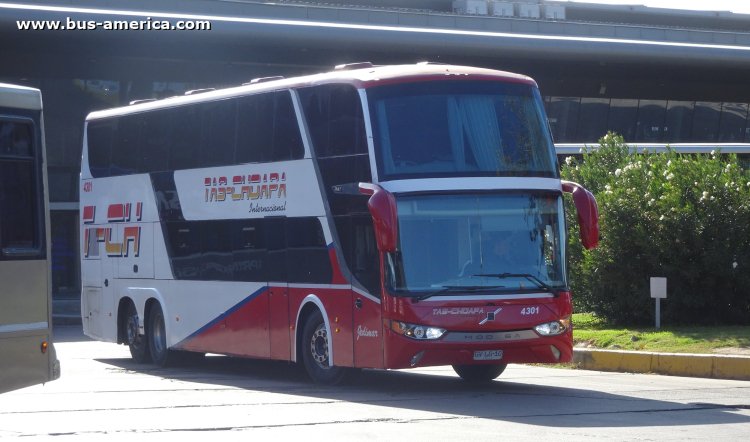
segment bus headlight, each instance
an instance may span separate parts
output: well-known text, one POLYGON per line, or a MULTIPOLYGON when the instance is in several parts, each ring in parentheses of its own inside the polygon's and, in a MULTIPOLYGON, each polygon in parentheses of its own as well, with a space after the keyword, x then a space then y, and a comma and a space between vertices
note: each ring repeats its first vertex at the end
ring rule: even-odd
POLYGON ((555 336, 559 335, 563 333, 569 328, 570 324, 570 318, 564 318, 557 321, 553 321, 537 325, 533 328, 539 335, 544 336, 555 336))
POLYGON ((441 338, 446 332, 446 330, 441 328, 428 326, 410 324, 398 321, 390 321, 390 327, 394 332, 407 337, 418 340, 433 340, 441 338))

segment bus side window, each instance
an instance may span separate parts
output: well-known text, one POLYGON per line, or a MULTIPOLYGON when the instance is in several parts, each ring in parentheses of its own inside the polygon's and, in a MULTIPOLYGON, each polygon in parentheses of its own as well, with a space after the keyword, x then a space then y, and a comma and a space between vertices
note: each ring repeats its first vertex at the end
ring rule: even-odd
POLYGON ((199 279, 201 268, 201 241, 203 226, 202 222, 171 221, 166 223, 167 245, 170 251, 170 255, 175 278, 180 279, 196 280, 199 279))
POLYGON ((286 218, 287 263, 288 279, 289 283, 321 283, 330 284, 332 279, 332 270, 327 246, 319 219, 314 217, 286 218))
POLYGON ((201 159, 200 145, 201 129, 199 109, 195 106, 182 106, 169 111, 174 113, 175 129, 173 133, 172 140, 170 147, 170 169, 174 170, 187 169, 201 167, 200 161, 201 159))
POLYGON ((237 113, 237 100, 227 99, 222 101, 205 103, 200 106, 200 117, 202 125, 202 135, 200 144, 201 162, 200 167, 211 167, 232 164, 234 160, 236 139, 237 113))
POLYGON ((113 146, 111 167, 110 171, 112 175, 123 175, 139 173, 143 170, 142 139, 141 134, 145 119, 144 115, 138 114, 119 116, 118 121, 119 126, 113 141, 113 146))
MULTIPOLYGON (((37 176, 32 146, 33 140, 33 124, 11 121, 0 121, 0 259, 12 249, 26 249, 37 248, 41 246, 40 233, 37 216, 38 201, 34 194, 38 192, 37 176)), ((43 249, 38 252, 43 254, 43 249)))
POLYGON ((32 126, 29 124, 13 122, 0 122, 0 155, 5 155, 24 156, 29 157, 33 155, 31 147, 32 143, 32 126))
POLYGON ((273 144, 273 96, 269 94, 260 94, 239 98, 238 103, 238 135, 236 161, 240 163, 267 162, 272 160, 273 144))
POLYGON ((233 270, 234 275, 233 280, 238 281, 278 281, 281 275, 274 273, 275 269, 269 264, 268 253, 268 247, 265 234, 263 220, 253 219, 237 220, 233 222, 233 270))
POLYGON ((91 175, 96 178, 110 176, 110 164, 112 152, 114 134, 116 130, 117 120, 100 120, 92 121, 87 127, 87 137, 88 159, 91 175))
POLYGON ((378 252, 373 227, 372 218, 368 216, 356 216, 352 218, 352 228, 354 248, 352 262, 352 270, 355 276, 365 287, 374 296, 380 297, 380 289, 379 285, 380 277, 380 269, 378 252))
POLYGON ((367 215, 346 215, 335 217, 335 223, 345 260, 350 271, 359 283, 373 296, 380 297, 380 270, 378 254, 371 217, 367 215))
POLYGON ((236 163, 281 161, 299 159, 304 157, 304 149, 296 116, 289 91, 279 91, 242 97, 238 100, 237 135, 237 144, 236 163))
POLYGON ((174 113, 171 109, 155 111, 149 118, 145 119, 143 129, 143 160, 144 172, 149 172, 166 171, 169 167, 169 156, 171 144, 171 138, 175 128, 174 113))
POLYGON ((324 157, 348 155, 367 153, 367 148, 361 102, 357 90, 349 85, 324 85, 299 90, 306 120, 312 139, 314 148, 318 157, 324 157))
POLYGON ((291 99, 289 91, 274 92, 274 97, 273 154, 272 161, 278 161, 300 159, 304 157, 304 149, 297 119, 291 99))
POLYGON ((212 221, 206 221, 192 222, 195 224, 199 223, 203 224, 201 235, 200 266, 199 280, 216 280, 229 281, 234 280, 234 268, 233 240, 232 229, 227 227, 232 225, 235 221, 212 221))

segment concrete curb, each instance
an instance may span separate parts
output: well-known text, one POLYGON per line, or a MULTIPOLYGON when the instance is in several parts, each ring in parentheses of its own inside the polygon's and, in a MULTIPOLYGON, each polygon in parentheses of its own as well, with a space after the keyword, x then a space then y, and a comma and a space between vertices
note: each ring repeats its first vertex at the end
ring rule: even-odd
POLYGON ((658 353, 636 351, 599 350, 585 349, 574 349, 573 361, 582 369, 604 371, 613 371, 637 373, 654 373, 678 376, 715 378, 721 379, 750 380, 750 357, 735 355, 692 354, 658 353))

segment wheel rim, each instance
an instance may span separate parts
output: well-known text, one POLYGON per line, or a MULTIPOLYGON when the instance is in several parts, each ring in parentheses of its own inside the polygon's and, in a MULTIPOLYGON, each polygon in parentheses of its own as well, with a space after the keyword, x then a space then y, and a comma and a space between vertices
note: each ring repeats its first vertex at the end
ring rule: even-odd
POLYGON ((156 315, 153 326, 153 349, 156 354, 160 355, 164 352, 166 344, 165 343, 165 337, 163 317, 162 315, 156 315))
POLYGON ((127 341, 129 345, 133 345, 137 343, 138 333, 137 334, 138 326, 138 315, 134 314, 129 317, 126 326, 127 341))
POLYGON ((320 368, 329 369, 328 362, 329 354, 328 349, 327 332, 323 324, 320 324, 316 329, 311 338, 310 347, 311 354, 313 359, 320 368))

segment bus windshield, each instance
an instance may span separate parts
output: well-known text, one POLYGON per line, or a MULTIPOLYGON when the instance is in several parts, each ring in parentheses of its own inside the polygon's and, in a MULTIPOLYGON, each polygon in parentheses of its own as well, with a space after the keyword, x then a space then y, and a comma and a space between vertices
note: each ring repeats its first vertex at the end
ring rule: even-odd
POLYGON ((458 292, 482 289, 504 292, 534 291, 538 292, 565 288, 564 244, 562 196, 549 192, 530 194, 513 193, 473 195, 456 194, 448 195, 406 195, 397 197, 397 205, 400 237, 398 251, 388 257, 388 284, 395 294, 419 296, 454 287, 458 292))
POLYGON ((381 180, 422 177, 481 176, 531 176, 556 178, 558 174, 553 145, 546 125, 539 90, 529 85, 486 81, 458 81, 454 80, 386 85, 367 89, 379 173, 381 180))

